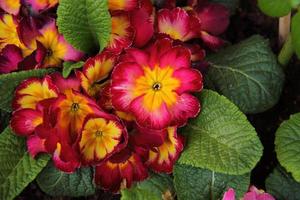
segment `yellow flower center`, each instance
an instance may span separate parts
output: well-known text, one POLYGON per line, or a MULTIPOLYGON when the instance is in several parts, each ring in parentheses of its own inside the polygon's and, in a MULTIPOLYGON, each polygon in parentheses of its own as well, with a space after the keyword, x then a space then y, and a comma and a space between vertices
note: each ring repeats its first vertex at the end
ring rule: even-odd
POLYGON ((161 68, 157 66, 152 69, 149 67, 144 67, 144 75, 139 78, 135 81, 135 86, 133 90, 133 97, 143 96, 143 105, 147 110, 151 112, 156 110, 160 108, 164 102, 167 106, 172 106, 177 100, 177 94, 175 91, 180 85, 180 81, 173 77, 174 69, 171 67, 167 67, 161 68))
POLYGON ((71 111, 73 112, 77 112, 80 108, 79 104, 77 103, 73 103, 71 106, 71 111))

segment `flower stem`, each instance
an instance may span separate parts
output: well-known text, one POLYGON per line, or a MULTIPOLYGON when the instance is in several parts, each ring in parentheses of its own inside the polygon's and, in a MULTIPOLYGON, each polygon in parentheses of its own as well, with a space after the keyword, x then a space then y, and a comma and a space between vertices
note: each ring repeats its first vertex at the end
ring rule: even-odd
POLYGON ((291 13, 290 13, 287 15, 279 18, 279 44, 282 45, 283 45, 283 43, 287 40, 290 33, 291 21, 291 13))
POLYGON ((278 61, 282 66, 286 66, 289 62, 289 61, 294 53, 294 51, 292 43, 292 39, 291 35, 289 35, 282 48, 278 56, 278 61))

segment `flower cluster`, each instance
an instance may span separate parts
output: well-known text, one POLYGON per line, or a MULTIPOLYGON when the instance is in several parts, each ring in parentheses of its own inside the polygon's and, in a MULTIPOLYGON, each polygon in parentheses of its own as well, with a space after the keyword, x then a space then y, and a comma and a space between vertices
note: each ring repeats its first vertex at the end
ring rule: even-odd
MULTIPOLYGON (((108 0, 112 21, 112 29, 109 44, 101 53, 86 60, 83 68, 65 79, 59 72, 40 78, 30 78, 22 82, 16 89, 13 104, 13 115, 11 121, 11 127, 16 134, 27 137, 27 147, 33 157, 40 153, 50 153, 55 166, 64 172, 71 173, 83 166, 95 166, 95 182, 104 189, 116 192, 122 187, 130 187, 134 181, 140 181, 148 178, 148 171, 171 173, 174 165, 184 147, 184 138, 177 132, 178 128, 184 126, 190 118, 197 116, 200 110, 199 100, 191 94, 202 90, 202 76, 200 71, 191 67, 191 62, 204 60, 205 52, 194 39, 201 39, 204 45, 215 50, 224 42, 216 36, 222 33, 228 25, 228 11, 222 6, 216 4, 191 2, 186 8, 175 7, 175 1, 168 1, 162 9, 156 10, 150 0, 108 0)), ((77 61, 83 58, 83 54, 71 47, 57 31, 54 18, 37 23, 39 12, 53 7, 58 1, 45 1, 43 6, 37 1, 26 1, 25 5, 20 4, 18 12, 12 9, 12 2, 18 1, 0 0, 1 8, 6 11, 0 24, 9 30, 0 29, 0 46, 2 51, 0 59, 0 72, 8 72, 20 69, 27 69, 45 67, 59 67, 63 61, 77 61), (15 20, 23 14, 20 8, 25 7, 35 14, 24 21, 32 26, 22 25, 23 21, 15 20), (11 22, 15 30, 13 38, 6 35, 11 33, 11 22), (19 52, 18 59, 12 59, 16 52, 19 52), (36 35, 30 34, 26 34, 27 28, 36 35), (16 64, 13 69, 8 67, 12 64, 16 64)))

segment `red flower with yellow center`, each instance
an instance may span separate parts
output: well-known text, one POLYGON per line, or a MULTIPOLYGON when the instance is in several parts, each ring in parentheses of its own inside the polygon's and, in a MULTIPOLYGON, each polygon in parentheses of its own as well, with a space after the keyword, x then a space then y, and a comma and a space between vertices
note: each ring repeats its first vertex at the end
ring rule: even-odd
POLYGON ((142 126, 154 129, 162 129, 172 125, 181 125, 185 124, 188 118, 196 116, 200 109, 199 101, 188 92, 194 92, 202 90, 202 77, 200 72, 190 67, 190 54, 189 50, 181 46, 172 46, 171 40, 167 39, 162 39, 154 44, 148 51, 143 51, 136 49, 128 49, 121 63, 118 64, 112 74, 112 86, 111 90, 112 98, 112 104, 116 110, 131 113, 135 116, 137 123, 142 126))
POLYGON ((97 166, 96 167, 95 176, 95 180, 96 184, 100 185, 104 190, 109 190, 113 192, 118 192, 122 188, 130 187, 134 181, 142 181, 148 177, 148 172, 146 168, 138 154, 126 148, 117 154, 113 156, 107 161, 97 166))
POLYGON ((24 81, 18 86, 15 92, 15 97, 13 101, 13 109, 15 110, 28 108, 35 109, 37 104, 41 101, 45 99, 54 98, 58 96, 58 90, 56 86, 53 83, 50 77, 46 75, 46 77, 42 79, 36 78, 31 78, 24 81))
POLYGON ((114 153, 119 151, 127 145, 127 133, 125 127, 119 122, 115 116, 103 113, 103 114, 95 116, 89 117, 86 119, 82 129, 81 136, 79 143, 79 147, 83 164, 97 164, 107 158, 114 153))
POLYGON ((95 114, 99 112, 99 108, 96 103, 92 100, 76 91, 69 89, 64 92, 64 94, 60 94, 55 103, 53 107, 59 109, 58 120, 60 130, 61 128, 65 132, 70 134, 69 137, 71 143, 74 143, 78 137, 86 116, 90 114, 95 114))
POLYGON ((59 1, 60 0, 25 0, 26 3, 30 5, 32 9, 36 12, 42 11, 53 7, 57 5, 59 1))
POLYGON ((37 37, 37 41, 41 43, 43 47, 42 51, 43 51, 44 56, 43 57, 43 64, 42 62, 43 67, 58 67, 61 65, 62 61, 79 61, 82 56, 82 53, 74 49, 71 45, 66 42, 63 36, 58 33, 56 26, 54 21, 51 21, 43 27, 40 31, 41 35, 37 37))
POLYGON ((85 92, 89 95, 93 97, 96 97, 100 91, 105 85, 106 83, 105 79, 106 80, 110 74, 110 73, 114 66, 116 58, 115 56, 107 52, 104 52, 100 54, 93 58, 88 59, 83 68, 82 72, 78 71, 76 73, 77 77, 80 79, 81 85, 85 92))
POLYGON ((8 13, 10 14, 17 15, 19 12, 21 5, 20 0, 0 0, 0 7, 8 13))

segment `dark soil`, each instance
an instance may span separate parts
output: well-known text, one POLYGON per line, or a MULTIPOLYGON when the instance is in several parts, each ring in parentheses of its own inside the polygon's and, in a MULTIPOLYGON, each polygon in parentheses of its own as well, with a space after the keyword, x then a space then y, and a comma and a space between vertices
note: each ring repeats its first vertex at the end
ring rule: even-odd
MULTIPOLYGON (((251 177, 251 182, 259 188, 264 188, 265 180, 278 163, 274 149, 274 138, 276 130, 283 120, 288 119, 290 115, 295 113, 300 112, 300 61, 294 58, 286 69, 286 81, 281 98, 278 104, 271 109, 263 113, 248 116, 248 118, 257 131, 264 146, 264 153, 261 160, 253 171, 251 177)), ((225 39, 232 43, 236 43, 249 37, 255 34, 259 34, 269 39, 271 46, 275 53, 278 53, 279 49, 277 41, 278 25, 278 19, 268 17, 260 12, 256 5, 256 0, 242 0, 241 4, 236 13, 231 19, 231 24, 228 30, 224 35, 225 39)), ((35 182, 33 182, 27 187, 17 199, 19 200, 36 199, 43 199, 47 200, 54 199, 78 199, 76 198, 53 198, 46 195, 38 188, 35 182)), ((95 199, 108 200, 120 199, 118 195, 113 195, 99 191, 95 196, 79 199, 97 200, 95 199)))

